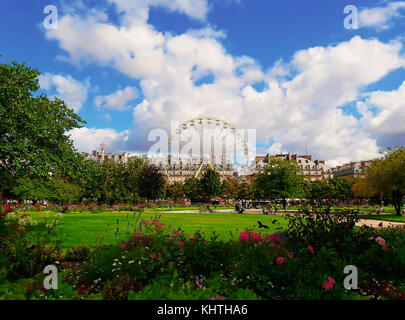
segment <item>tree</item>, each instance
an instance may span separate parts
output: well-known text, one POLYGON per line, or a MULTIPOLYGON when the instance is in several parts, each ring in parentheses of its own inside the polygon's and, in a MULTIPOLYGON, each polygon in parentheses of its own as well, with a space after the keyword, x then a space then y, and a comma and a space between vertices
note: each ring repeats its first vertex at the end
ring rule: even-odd
POLYGON ((237 198, 240 199, 249 199, 251 198, 252 190, 251 186, 247 183, 245 182, 241 182, 243 183, 238 184, 237 194, 237 198))
POLYGON ((209 198, 215 197, 220 195, 221 187, 220 174, 216 171, 210 168, 208 168, 204 173, 201 178, 200 182, 201 188, 201 190, 206 197, 209 198))
POLYGON ((373 193, 383 198, 385 197, 389 199, 394 206, 397 214, 399 217, 401 214, 401 207, 403 198, 405 194, 405 147, 399 147, 395 148, 388 148, 383 154, 383 158, 373 161, 370 166, 365 169, 365 182, 373 193))
POLYGON ((286 198, 299 197, 302 193, 302 186, 303 182, 301 176, 299 175, 300 169, 295 161, 288 161, 274 157, 270 157, 264 170, 264 172, 256 175, 253 189, 256 198, 269 200, 282 199, 284 209, 286 206, 286 198))
POLYGON ((368 186, 366 181, 363 177, 363 179, 360 179, 355 182, 352 188, 353 193, 356 199, 367 199, 373 196, 373 193, 368 186))
POLYGON ((346 178, 339 178, 331 180, 330 179, 329 183, 331 186, 331 198, 335 199, 346 200, 351 200, 355 198, 354 195, 352 188, 356 181, 354 179, 346 178))
POLYGON ((52 191, 49 185, 47 178, 42 178, 25 176, 17 179, 15 187, 11 191, 14 196, 20 201, 27 200, 31 200, 35 202, 44 200, 48 200, 52 195, 52 191))
POLYGON ((227 177, 222 181, 221 186, 221 190, 220 194, 226 201, 230 199, 234 199, 238 197, 239 185, 238 181, 235 179, 231 177, 227 177))
POLYGON ((153 199, 153 200, 163 196, 165 189, 165 180, 164 176, 160 173, 159 169, 155 166, 145 163, 140 172, 137 181, 137 185, 139 194, 142 198, 146 198, 148 201, 153 199))
POLYGON ((322 180, 318 180, 309 183, 309 191, 308 196, 311 201, 311 203, 315 200, 317 201, 318 205, 322 205, 321 204, 324 199, 330 199, 330 197, 332 193, 332 186, 327 182, 329 181, 322 180))
POLYGON ((200 183, 198 179, 194 177, 190 178, 187 178, 184 183, 183 188, 184 195, 192 201, 200 197, 201 195, 201 188, 200 183))
POLYGON ((183 184, 179 182, 175 182, 172 184, 168 184, 166 188, 166 194, 171 200, 176 201, 184 196, 183 188, 183 184))
POLYGON ((67 178, 65 178, 58 176, 54 176, 56 177, 52 177, 48 183, 51 193, 47 199, 55 203, 59 203, 63 205, 73 202, 79 202, 83 195, 83 190, 78 186, 69 182, 67 178))
POLYGON ((81 127, 81 123, 85 123, 80 117, 61 100, 57 99, 51 100, 43 94, 38 96, 40 72, 17 62, 0 64, 0 168, 8 170, 17 177, 28 174, 32 176, 48 176, 49 172, 69 174, 75 166, 74 162, 78 160, 71 140, 65 133, 71 129, 81 127))

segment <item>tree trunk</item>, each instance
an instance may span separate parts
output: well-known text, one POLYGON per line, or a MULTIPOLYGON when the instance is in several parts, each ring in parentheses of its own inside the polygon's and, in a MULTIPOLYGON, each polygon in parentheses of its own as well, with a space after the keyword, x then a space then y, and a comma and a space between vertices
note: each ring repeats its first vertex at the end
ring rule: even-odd
POLYGON ((398 190, 396 190, 393 194, 393 203, 396 213, 397 216, 401 216, 402 197, 403 197, 402 193, 398 190))

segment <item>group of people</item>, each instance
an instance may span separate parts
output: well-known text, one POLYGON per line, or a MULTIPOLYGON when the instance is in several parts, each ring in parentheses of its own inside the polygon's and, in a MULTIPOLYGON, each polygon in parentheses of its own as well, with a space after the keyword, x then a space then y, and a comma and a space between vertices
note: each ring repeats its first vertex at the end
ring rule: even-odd
POLYGON ((244 214, 245 209, 248 209, 253 207, 251 200, 247 200, 242 199, 238 200, 237 200, 235 204, 235 211, 242 214, 243 212, 244 214))
POLYGON ((278 209, 276 204, 274 204, 274 209, 272 203, 268 204, 270 205, 262 205, 262 211, 264 215, 273 214, 273 213, 276 214, 278 209))

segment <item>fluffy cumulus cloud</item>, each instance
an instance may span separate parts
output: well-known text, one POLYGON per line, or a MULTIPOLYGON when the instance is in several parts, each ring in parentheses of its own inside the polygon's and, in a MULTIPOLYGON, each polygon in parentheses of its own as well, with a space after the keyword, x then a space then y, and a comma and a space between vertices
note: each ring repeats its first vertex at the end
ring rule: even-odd
POLYGON ((75 128, 67 133, 73 141, 76 149, 81 152, 86 152, 90 153, 94 150, 100 150, 100 144, 105 143, 108 148, 109 152, 120 152, 127 151, 123 147, 125 146, 125 142, 127 141, 129 132, 126 130, 122 132, 117 132, 113 129, 104 129, 88 128, 82 127, 84 128, 75 128))
POLYGON ((396 18, 401 17, 403 12, 405 12, 405 1, 396 1, 390 2, 384 7, 366 8, 359 12, 359 27, 373 27, 383 29, 387 29, 391 27, 392 19, 396 18))
POLYGON ((53 95, 64 101, 68 106, 76 112, 78 112, 82 107, 87 98, 88 93, 89 83, 87 82, 81 82, 72 78, 70 75, 66 76, 59 74, 45 73, 39 77, 39 82, 41 89, 49 91, 53 95))
MULTIPOLYGON (((46 38, 57 40, 66 54, 65 58, 76 64, 91 62, 104 66, 111 66, 135 81, 139 81, 144 100, 132 109, 133 126, 124 133, 109 131, 111 139, 110 143, 130 151, 148 151, 148 132, 154 128, 169 128, 170 120, 183 121, 203 115, 221 118, 240 128, 257 130, 257 138, 261 145, 275 141, 268 151, 273 152, 285 151, 303 153, 306 145, 309 152, 316 157, 327 160, 330 166, 352 160, 370 159, 378 156, 379 141, 403 135, 405 131, 399 124, 385 129, 389 121, 404 113, 404 86, 393 92, 369 92, 367 101, 357 104, 357 108, 362 115, 360 119, 342 112, 341 107, 359 100, 365 87, 378 81, 391 72, 405 65, 404 59, 401 55, 402 47, 399 42, 385 43, 375 39, 368 40, 357 36, 348 41, 326 47, 315 47, 299 51, 289 61, 279 61, 265 71, 255 59, 246 56, 236 57, 228 53, 220 41, 226 34, 206 27, 200 30, 190 30, 180 35, 158 32, 148 21, 148 8, 152 5, 158 5, 182 12, 193 18, 203 19, 207 13, 206 1, 195 1, 201 5, 200 10, 189 7, 189 1, 140 1, 108 0, 116 4, 117 10, 122 13, 121 21, 118 25, 108 21, 106 13, 92 10, 85 15, 69 14, 60 19, 58 29, 46 31, 46 38), (134 8, 144 8, 135 14, 134 8), (257 90, 257 84, 261 84, 262 90, 257 90)), ((127 88, 110 95, 97 98, 96 104, 112 109, 120 109, 129 102, 127 88)), ((77 147, 89 149, 86 143, 94 143, 86 136, 92 136, 99 145, 103 131, 94 129, 78 129, 72 137, 80 142, 77 147)))
POLYGON ((358 103, 357 107, 363 116, 362 122, 363 121, 365 129, 372 134, 376 138, 378 143, 383 146, 388 146, 397 144, 405 141, 405 131, 404 127, 405 121, 405 80, 397 90, 389 91, 378 91, 369 93, 365 103, 361 102, 358 103))
POLYGON ((159 7, 163 7, 168 9, 172 11, 176 11, 187 15, 192 18, 200 20, 205 20, 208 12, 208 7, 207 0, 108 0, 108 2, 113 3, 117 6, 118 11, 124 14, 125 21, 132 21, 140 19, 147 20, 148 16, 149 7, 155 6, 159 7))
POLYGON ((120 89, 113 93, 109 95, 103 96, 96 96, 94 102, 97 107, 109 110, 122 111, 128 110, 129 106, 128 103, 138 98, 138 93, 137 89, 133 87, 128 86, 124 89, 120 89))

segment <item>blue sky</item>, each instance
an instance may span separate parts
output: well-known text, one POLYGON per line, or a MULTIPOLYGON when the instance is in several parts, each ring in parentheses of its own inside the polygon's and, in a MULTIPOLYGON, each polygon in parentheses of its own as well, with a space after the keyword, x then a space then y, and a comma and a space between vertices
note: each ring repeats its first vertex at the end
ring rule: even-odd
POLYGON ((380 148, 405 142, 405 129, 400 120, 404 120, 405 80, 404 59, 405 1, 355 1, 359 16, 359 29, 345 30, 343 23, 346 16, 342 10, 351 2, 315 0, 302 1, 298 0, 194 0, 179 2, 175 0, 36 1, 16 0, 0 0, 0 62, 18 60, 42 71, 41 86, 44 93, 62 98, 88 122, 85 128, 71 134, 79 151, 90 151, 106 140, 110 151, 145 152, 147 133, 154 128, 167 128, 172 120, 184 121, 202 114, 216 116, 232 122, 236 127, 257 129, 258 144, 263 152, 304 152, 305 143, 309 152, 333 165, 347 161, 374 158, 380 148), (43 29, 44 6, 54 4, 58 10, 58 28, 54 30, 43 29))

